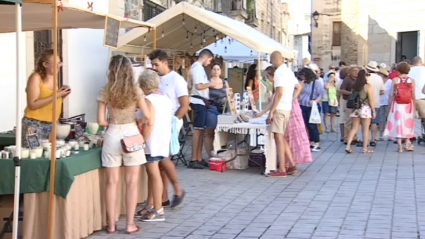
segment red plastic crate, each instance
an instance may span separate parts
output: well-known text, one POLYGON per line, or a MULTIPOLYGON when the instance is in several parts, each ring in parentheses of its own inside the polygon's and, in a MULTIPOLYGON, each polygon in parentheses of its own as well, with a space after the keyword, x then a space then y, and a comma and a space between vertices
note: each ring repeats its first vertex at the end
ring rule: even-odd
POLYGON ((212 171, 224 172, 227 171, 227 166, 226 161, 222 161, 224 160, 217 158, 213 158, 209 160, 209 169, 212 171))

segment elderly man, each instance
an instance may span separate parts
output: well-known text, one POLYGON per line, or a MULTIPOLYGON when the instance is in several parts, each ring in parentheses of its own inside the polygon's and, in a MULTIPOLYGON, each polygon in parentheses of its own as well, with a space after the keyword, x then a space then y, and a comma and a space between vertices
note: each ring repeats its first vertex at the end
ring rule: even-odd
MULTIPOLYGON (((346 145, 347 141, 348 135, 352 127, 352 119, 350 116, 351 110, 347 108, 346 108, 348 97, 352 92, 352 87, 354 83, 357 78, 359 71, 359 67, 355 66, 351 66, 353 67, 350 67, 348 76, 344 79, 340 87, 339 92, 342 96, 341 105, 342 112, 344 115, 343 117, 345 121, 344 122, 344 142, 346 145)), ((356 144, 358 139, 354 138, 352 144, 356 144)))
POLYGON ((415 81, 415 94, 416 98, 415 103, 415 107, 417 111, 419 116, 422 120, 423 127, 425 130, 425 95, 423 91, 425 84, 425 67, 423 64, 422 59, 418 56, 413 59, 413 65, 410 70, 409 77, 413 78, 415 81))

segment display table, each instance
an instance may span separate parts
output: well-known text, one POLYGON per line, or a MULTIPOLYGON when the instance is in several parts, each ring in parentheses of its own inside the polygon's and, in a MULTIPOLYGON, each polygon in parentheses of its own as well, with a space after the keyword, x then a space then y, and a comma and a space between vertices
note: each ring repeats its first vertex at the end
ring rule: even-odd
POLYGON ((1 133, 0 136, 0 149, 1 151, 4 147, 12 145, 15 145, 15 142, 16 138, 14 134, 10 133, 1 133))
POLYGON ((274 138, 272 133, 270 133, 270 126, 265 124, 265 119, 261 118, 257 119, 253 119, 252 122, 244 123, 223 124, 219 123, 216 128, 215 132, 214 145, 214 151, 218 152, 217 151, 227 144, 228 140, 228 134, 240 134, 245 136, 247 134, 264 134, 264 152, 266 160, 265 169, 265 176, 271 171, 276 170, 276 150, 274 138))
MULTIPOLYGON (((55 221, 53 238, 70 239, 76 239, 85 238, 95 231, 100 230, 106 225, 106 212, 104 200, 105 188, 104 170, 101 166, 101 148, 96 148, 70 157, 57 160, 55 192, 55 221)), ((48 195, 50 168, 50 159, 23 159, 21 166, 21 191, 24 195, 23 206, 23 225, 20 229, 24 239, 47 239, 47 225, 48 195)), ((13 194, 14 184, 14 168, 13 161, 9 159, 0 159, 0 174, 2 178, 0 182, 0 195, 13 194)), ((118 214, 125 214, 125 202, 124 167, 120 174, 120 181, 118 192, 117 210, 118 214)), ((147 176, 143 165, 139 182, 138 202, 145 202, 147 195, 147 176)))

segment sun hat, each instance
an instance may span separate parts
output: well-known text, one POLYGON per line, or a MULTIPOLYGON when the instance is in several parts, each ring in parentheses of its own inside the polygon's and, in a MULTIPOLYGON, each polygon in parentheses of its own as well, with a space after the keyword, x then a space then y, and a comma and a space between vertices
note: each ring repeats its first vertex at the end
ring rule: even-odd
POLYGON ((364 67, 368 70, 373 72, 377 72, 379 71, 378 67, 378 63, 374 61, 371 61, 364 67))
POLYGON ((381 74, 387 77, 389 76, 389 74, 387 70, 383 68, 379 69, 379 72, 376 73, 381 74))

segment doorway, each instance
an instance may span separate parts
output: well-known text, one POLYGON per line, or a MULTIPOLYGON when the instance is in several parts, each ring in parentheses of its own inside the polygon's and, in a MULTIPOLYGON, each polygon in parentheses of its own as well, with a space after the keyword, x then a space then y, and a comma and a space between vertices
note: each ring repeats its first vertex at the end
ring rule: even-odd
POLYGON ((418 38, 419 40, 419 31, 411 31, 409 32, 399 32, 397 37, 396 50, 396 62, 399 62, 406 59, 412 61, 414 57, 418 56, 418 51, 419 43, 418 38))

